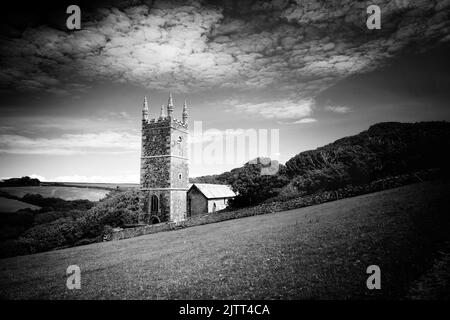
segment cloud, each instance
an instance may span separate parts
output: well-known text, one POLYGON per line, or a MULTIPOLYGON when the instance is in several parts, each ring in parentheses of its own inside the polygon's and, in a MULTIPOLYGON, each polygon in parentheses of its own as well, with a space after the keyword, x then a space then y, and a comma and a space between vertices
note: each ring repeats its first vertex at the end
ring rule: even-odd
POLYGON ((37 179, 41 181, 48 181, 45 177, 37 174, 32 173, 34 174, 29 175, 30 178, 37 179))
MULTIPOLYGON (((297 93, 297 99, 312 99, 323 90, 350 75, 370 71, 387 63, 411 44, 424 49, 449 41, 448 33, 450 22, 446 13, 450 5, 448 1, 410 1, 408 6, 399 6, 397 1, 378 0, 377 4, 382 8, 382 30, 367 30, 365 23, 367 3, 353 0, 333 1, 239 1, 210 4, 193 0, 185 3, 174 1, 166 2, 156 1, 151 5, 138 2, 121 2, 89 14, 79 32, 67 32, 44 26, 26 29, 20 38, 3 38, 0 43, 1 87, 13 87, 18 90, 76 96, 89 88, 91 82, 99 81, 126 82, 149 88, 178 91, 200 91, 218 87, 245 90, 273 88, 297 93)), ((246 110, 271 118, 277 118, 280 113, 270 106, 248 106, 246 110)), ((280 111, 295 112, 280 104, 280 111)))
POLYGON ((330 111, 336 113, 343 114, 351 112, 351 108, 350 108, 346 106, 325 106, 324 109, 328 111, 330 111))
POLYGON ((98 183, 139 183, 139 179, 140 179, 138 174, 128 174, 124 175, 101 176, 97 175, 93 176, 73 175, 57 176, 44 181, 59 182, 63 182, 98 183))
POLYGON ((35 135, 38 134, 42 135, 51 132, 87 132, 118 131, 126 131, 129 126, 129 122, 133 121, 132 116, 125 112, 109 112, 102 110, 101 111, 84 116, 65 116, 31 115, 17 114, 13 116, 5 116, 0 119, 0 133, 6 134, 27 133, 35 135), (14 126, 8 125, 9 124, 14 124, 14 126))
POLYGON ((312 118, 305 118, 298 120, 294 122, 293 123, 293 124, 297 124, 312 123, 317 121, 316 119, 312 118))
POLYGON ((283 100, 270 101, 255 103, 240 103, 235 100, 229 100, 224 102, 225 105, 228 105, 227 110, 238 113, 242 113, 250 115, 255 115, 261 118, 275 120, 298 119, 308 116, 312 114, 314 101, 310 99, 301 100, 281 99, 283 100))
POLYGON ((119 132, 107 131, 99 133, 73 134, 64 134, 58 137, 52 138, 39 138, 27 137, 20 135, 16 135, 6 134, 0 135, 0 153, 17 154, 30 154, 63 155, 98 153, 106 153, 111 154, 137 152, 140 147, 140 136, 124 132, 119 132))

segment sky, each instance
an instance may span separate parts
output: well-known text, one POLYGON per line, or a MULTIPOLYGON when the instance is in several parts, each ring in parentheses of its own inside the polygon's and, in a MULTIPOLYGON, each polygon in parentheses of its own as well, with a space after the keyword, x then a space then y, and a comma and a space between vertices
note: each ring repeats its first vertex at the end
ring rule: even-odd
MULTIPOLYGON (((269 154, 259 147, 247 155, 269 155, 283 163, 299 152, 316 148, 346 136, 356 134, 379 122, 392 121, 406 122, 450 120, 450 1, 375 0, 371 1, 282 1, 191 1, 62 1, 58 4, 22 3, 2 11, 0 34, 0 178, 29 175, 48 181, 139 183, 142 106, 144 96, 148 97, 151 117, 158 117, 161 105, 167 104, 169 92, 173 94, 176 118, 181 119, 182 105, 186 99, 189 112, 190 147, 208 153, 215 139, 230 130, 246 129, 255 132, 278 132, 277 139, 257 138, 268 143, 269 154), (67 30, 68 4, 78 4, 81 9, 81 30, 67 30), (366 24, 369 4, 377 4, 381 10, 381 29, 369 30, 366 24), (202 126, 203 135, 194 139, 194 124, 202 126)), ((239 159, 226 163, 221 156, 214 161, 191 161, 199 154, 191 154, 190 176, 217 174, 241 165, 250 159, 239 159)))

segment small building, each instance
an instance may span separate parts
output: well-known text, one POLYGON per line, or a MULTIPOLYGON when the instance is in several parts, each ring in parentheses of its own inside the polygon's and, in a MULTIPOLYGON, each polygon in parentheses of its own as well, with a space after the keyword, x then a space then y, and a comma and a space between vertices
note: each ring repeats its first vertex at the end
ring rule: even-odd
POLYGON ((228 205, 228 200, 233 198, 237 195, 233 191, 230 186, 226 185, 213 184, 193 183, 189 188, 187 194, 187 215, 188 217, 200 214, 209 213, 225 209, 228 205))

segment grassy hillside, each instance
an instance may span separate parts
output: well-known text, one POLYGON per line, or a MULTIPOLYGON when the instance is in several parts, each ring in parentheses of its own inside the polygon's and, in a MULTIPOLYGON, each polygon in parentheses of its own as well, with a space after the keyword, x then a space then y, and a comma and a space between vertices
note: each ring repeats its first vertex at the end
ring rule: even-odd
POLYGON ((366 183, 383 177, 421 170, 427 168, 446 168, 450 158, 446 151, 450 146, 450 122, 433 122, 403 123, 389 122, 373 125, 367 130, 356 135, 340 139, 335 142, 311 151, 302 152, 286 162, 285 174, 293 180, 299 189, 319 189, 325 186, 340 185, 348 183, 366 183))
POLYGON ((273 214, 268 214, 150 235, 114 242, 101 243, 49 252, 0 260, 0 298, 69 298, 184 299, 248 299, 387 298, 401 298, 409 295, 412 287, 416 290, 420 281, 443 263, 438 252, 444 243, 450 240, 448 208, 450 204, 449 183, 427 182, 310 207, 273 214), (368 291, 365 286, 367 265, 379 264, 382 274, 382 291, 368 291), (66 290, 66 267, 75 263, 81 267, 82 289, 75 291, 66 290))

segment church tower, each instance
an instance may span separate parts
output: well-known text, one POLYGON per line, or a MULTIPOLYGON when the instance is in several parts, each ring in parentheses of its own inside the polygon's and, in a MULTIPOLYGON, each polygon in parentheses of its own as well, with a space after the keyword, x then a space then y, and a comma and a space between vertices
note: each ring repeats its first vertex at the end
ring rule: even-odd
POLYGON ((186 219, 186 202, 188 186, 188 165, 187 142, 188 135, 187 112, 186 102, 183 107, 182 122, 173 117, 174 108, 172 95, 170 93, 165 114, 163 106, 157 119, 149 119, 149 108, 147 98, 144 99, 142 127, 141 171, 140 175, 141 207, 140 223, 155 223, 169 221, 180 221, 186 219))

